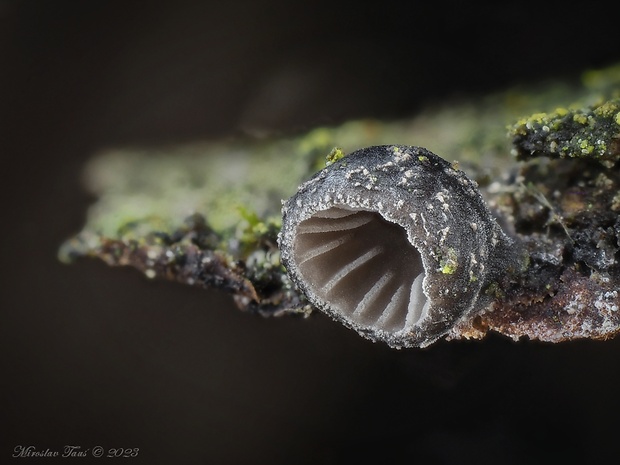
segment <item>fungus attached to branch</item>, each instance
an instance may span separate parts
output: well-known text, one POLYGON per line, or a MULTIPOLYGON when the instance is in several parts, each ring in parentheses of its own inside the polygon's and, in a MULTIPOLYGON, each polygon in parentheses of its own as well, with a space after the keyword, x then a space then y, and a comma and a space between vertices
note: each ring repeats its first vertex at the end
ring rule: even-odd
POLYGON ((474 182, 444 160, 423 148, 385 145, 366 148, 350 154, 327 167, 301 186, 298 192, 283 206, 283 225, 279 240, 284 265, 292 279, 314 305, 335 319, 373 340, 382 340, 394 347, 426 346, 448 333, 454 325, 487 306, 489 298, 483 291, 502 274, 515 269, 519 252, 513 241, 503 233, 487 208, 474 182))
POLYGON ((97 198, 80 233, 65 242, 58 253, 61 261, 70 262, 80 257, 96 257, 111 265, 132 266, 151 279, 172 280, 199 287, 214 287, 231 294, 240 309, 265 316, 309 315, 317 308, 371 340, 387 342, 392 347, 425 347, 439 339, 482 338, 492 331, 515 340, 525 338, 554 343, 585 338, 605 340, 620 334, 620 102, 618 98, 619 66, 585 72, 583 88, 556 84, 521 94, 516 106, 513 91, 488 96, 483 105, 479 99, 430 109, 402 122, 350 121, 337 127, 320 127, 298 137, 259 141, 199 143, 154 150, 115 149, 98 155, 86 166, 87 187, 97 198), (458 159, 478 185, 452 164, 420 147, 383 145, 396 140, 435 147, 446 159, 458 159), (289 197, 301 181, 312 176, 284 206, 281 227, 278 199, 289 197), (501 231, 482 198, 486 200, 510 238, 501 231), (344 151, 353 146, 369 146, 346 156, 344 151), (313 173, 325 161, 327 169, 313 173))

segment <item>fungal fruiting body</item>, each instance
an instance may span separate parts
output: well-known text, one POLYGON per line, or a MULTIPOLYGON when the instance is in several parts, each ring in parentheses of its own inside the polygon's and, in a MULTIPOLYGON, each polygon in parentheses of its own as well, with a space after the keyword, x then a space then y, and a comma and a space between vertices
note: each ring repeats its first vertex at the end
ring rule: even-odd
POLYGON ((282 262, 292 280, 314 306, 363 336, 375 341, 380 340, 393 347, 424 347, 446 335, 452 327, 485 307, 490 299, 484 291, 504 272, 515 265, 515 244, 499 227, 478 191, 476 183, 443 159, 421 147, 385 145, 361 149, 334 162, 299 187, 298 192, 284 204, 282 229, 279 238, 282 262))

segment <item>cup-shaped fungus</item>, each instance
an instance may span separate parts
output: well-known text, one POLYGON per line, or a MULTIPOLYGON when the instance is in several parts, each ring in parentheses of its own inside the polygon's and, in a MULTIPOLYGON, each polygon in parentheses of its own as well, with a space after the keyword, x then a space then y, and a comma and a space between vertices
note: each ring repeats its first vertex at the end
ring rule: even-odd
POLYGON ((290 277, 314 306, 371 340, 381 340, 393 347, 425 347, 447 334, 452 327, 486 306, 489 299, 482 290, 514 263, 514 243, 502 231, 490 213, 474 182, 443 159, 423 148, 390 145, 365 148, 350 154, 327 167, 299 187, 298 192, 283 205, 283 224, 279 239, 282 261, 290 277))

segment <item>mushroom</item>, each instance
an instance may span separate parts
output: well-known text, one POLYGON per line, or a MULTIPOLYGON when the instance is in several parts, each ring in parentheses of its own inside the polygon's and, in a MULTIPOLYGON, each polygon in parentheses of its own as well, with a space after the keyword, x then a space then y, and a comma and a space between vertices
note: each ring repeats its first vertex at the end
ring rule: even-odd
POLYGON ((392 347, 425 347, 447 334, 455 325, 487 307, 492 298, 484 291, 502 275, 516 268, 519 252, 516 242, 501 230, 478 191, 477 184, 440 157, 421 147, 385 145, 365 148, 352 153, 327 167, 299 187, 298 192, 283 204, 283 225, 278 240, 283 263, 291 279, 315 307, 368 339, 385 342, 392 347))

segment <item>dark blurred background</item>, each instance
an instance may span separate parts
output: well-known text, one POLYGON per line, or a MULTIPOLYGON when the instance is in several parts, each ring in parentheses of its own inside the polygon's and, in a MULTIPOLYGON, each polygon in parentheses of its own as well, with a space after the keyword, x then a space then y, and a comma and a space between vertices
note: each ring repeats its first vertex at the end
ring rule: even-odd
POLYGON ((261 1, 250 2, 22 1, 0 0, 0 141, 2 206, 1 354, 2 422, 0 462, 7 462, 18 445, 61 450, 64 445, 140 448, 132 463, 273 464, 341 464, 368 458, 382 463, 477 464, 602 463, 617 451, 620 409, 620 338, 605 342, 584 341, 557 345, 510 341, 494 335, 481 342, 440 342, 428 349, 395 351, 369 342, 324 317, 265 319, 238 311, 226 294, 148 280, 131 269, 113 269, 92 259, 65 266, 56 261, 57 246, 81 228, 91 199, 79 181, 84 162, 101 149, 129 145, 146 146, 253 135, 285 135, 361 117, 388 119, 411 116, 422 107, 460 96, 474 96, 516 85, 532 85, 552 78, 577 76, 582 70, 619 61, 617 12, 578 5, 557 10, 546 4, 505 3, 481 7, 467 3, 458 8, 442 2, 364 3, 261 1))

